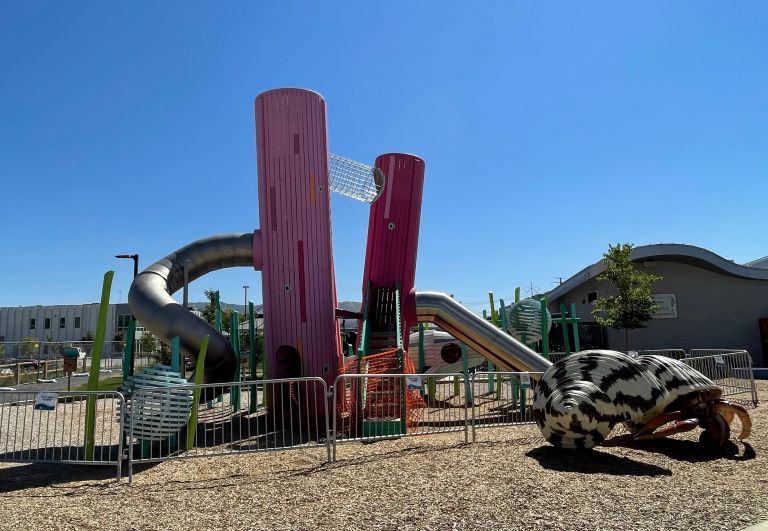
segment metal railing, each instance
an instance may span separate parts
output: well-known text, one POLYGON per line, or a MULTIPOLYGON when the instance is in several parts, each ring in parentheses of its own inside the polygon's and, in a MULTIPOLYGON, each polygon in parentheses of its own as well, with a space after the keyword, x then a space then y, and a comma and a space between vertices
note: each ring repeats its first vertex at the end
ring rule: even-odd
POLYGON ((121 477, 123 418, 122 413, 124 402, 123 394, 116 392, 44 392, 0 391, 0 461, 13 462, 36 462, 81 463, 95 465, 112 465, 116 467, 117 479, 121 477), (93 406, 93 436, 92 445, 87 444, 87 412, 89 400, 93 406))
POLYGON ((745 354, 747 351, 743 349, 689 349, 687 357, 701 357, 719 355, 721 355, 744 352, 745 354))
POLYGON ((682 359, 687 357, 688 355, 685 350, 681 349, 651 349, 647 350, 642 350, 636 351, 638 356, 645 355, 654 355, 666 357, 678 360, 682 360, 682 359))
POLYGON ((329 396, 326 381, 315 377, 182 386, 136 390, 129 399, 125 417, 129 443, 129 481, 132 480, 133 467, 135 463, 187 458, 305 448, 324 448, 327 460, 331 459, 331 437, 329 423, 329 396), (184 409, 184 396, 191 396, 201 400, 194 425, 190 421, 192 399, 187 401, 188 407, 184 409))
POLYGON ((477 372, 472 377, 472 386, 474 400, 472 404, 472 439, 476 441, 476 428, 491 427, 533 424, 532 409, 533 397, 536 381, 543 373, 507 372, 477 372))
POLYGON ((466 397, 471 397, 471 385, 460 373, 434 375, 428 374, 344 374, 337 377, 333 387, 336 406, 333 419, 332 430, 334 439, 333 459, 336 455, 336 444, 353 441, 370 441, 411 436, 464 432, 464 441, 468 442, 469 414, 466 397))
POLYGON ((727 397, 732 400, 747 405, 758 406, 758 400, 752 365, 752 359, 748 352, 743 351, 726 351, 720 354, 690 357, 680 360, 685 364, 702 373, 723 389, 723 397, 727 397))
MULTIPOLYGON (((127 457, 130 482, 135 464, 176 459, 298 449, 320 450, 325 461, 335 461, 337 444, 353 441, 371 441, 423 435, 463 434, 463 441, 476 440, 478 428, 534 425, 531 409, 536 383, 542 373, 504 372, 478 372, 467 377, 461 374, 347 374, 338 376, 330 389, 322 378, 299 378, 137 389, 127 399, 119 392, 69 392, 49 393, 0 390, 0 461, 108 464, 115 466, 120 479, 122 458, 127 457), (86 445, 88 402, 95 406, 93 446, 86 445)), ((749 405, 758 405, 749 353, 739 351, 681 360, 722 386, 726 398, 749 405)))

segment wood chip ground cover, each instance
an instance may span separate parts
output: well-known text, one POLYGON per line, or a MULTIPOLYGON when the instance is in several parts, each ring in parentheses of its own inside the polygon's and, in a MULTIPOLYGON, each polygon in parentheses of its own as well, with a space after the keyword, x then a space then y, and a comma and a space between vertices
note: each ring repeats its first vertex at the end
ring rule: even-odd
MULTIPOLYGON (((1 529, 465 529, 534 529, 735 530, 768 518, 768 404, 751 410, 754 430, 746 445, 737 444, 738 457, 726 457, 701 450, 694 433, 654 442, 632 444, 620 435, 592 452, 564 452, 548 446, 534 426, 477 430, 477 442, 464 445, 462 432, 366 444, 348 443, 338 446, 338 462, 324 465, 325 449, 303 449, 293 451, 171 461, 137 468, 133 485, 115 483, 112 468, 29 464, 0 464, 0 495, 2 499, 1 529)), ((758 382, 761 401, 768 402, 768 381, 758 382)))

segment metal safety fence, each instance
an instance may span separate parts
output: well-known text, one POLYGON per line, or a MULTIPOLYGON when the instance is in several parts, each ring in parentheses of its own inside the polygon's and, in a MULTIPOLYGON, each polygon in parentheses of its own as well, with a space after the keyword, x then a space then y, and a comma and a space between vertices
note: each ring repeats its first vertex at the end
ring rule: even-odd
POLYGON ((286 379, 150 388, 134 391, 127 402, 125 417, 129 448, 128 457, 129 481, 132 477, 134 464, 177 459, 304 448, 320 448, 325 450, 326 459, 331 460, 331 437, 329 423, 329 396, 326 382, 320 378, 293 378, 286 379), (192 407, 196 403, 200 403, 195 413, 192 407))
POLYGON ((39 462, 78 463, 94 465, 112 465, 116 467, 116 476, 120 479, 123 454, 123 416, 124 396, 118 392, 46 392, 0 391, 0 462, 39 462))
POLYGON ((717 354, 687 357, 681 360, 685 364, 702 373, 723 389, 723 396, 745 405, 758 406, 758 399, 751 357, 748 352, 743 351, 726 351, 717 354))
POLYGON ((532 413, 533 396, 536 382, 543 373, 509 372, 477 372, 472 377, 473 400, 471 413, 472 437, 474 442, 477 437, 476 430, 480 428, 530 424, 534 422, 532 413))
POLYGON ((457 373, 439 374, 343 374, 336 378, 333 387, 336 406, 333 413, 333 458, 336 458, 336 444, 353 441, 362 441, 366 442, 410 436, 427 435, 462 432, 464 441, 468 442, 469 416, 468 405, 471 401, 471 383, 461 374, 457 373))
POLYGON ((688 355, 685 350, 681 349, 651 349, 649 350, 642 350, 636 351, 636 355, 640 356, 643 355, 654 355, 666 357, 678 360, 682 360, 682 359, 687 357, 688 355))
MULTIPOLYGON (((115 465, 119 479, 124 458, 127 462, 129 482, 132 478, 135 465, 166 460, 300 449, 315 451, 320 461, 335 461, 339 444, 355 441, 367 442, 424 435, 449 435, 465 442, 476 441, 483 428, 535 425, 532 415, 533 396, 540 373, 510 372, 479 372, 472 374, 343 374, 330 387, 322 378, 300 378, 134 389, 124 395, 117 392, 44 392, 0 391, 0 461, 104 464, 115 465)), ((724 397, 750 405, 758 404, 749 354, 741 351, 715 355, 682 359, 724 388, 724 397)))

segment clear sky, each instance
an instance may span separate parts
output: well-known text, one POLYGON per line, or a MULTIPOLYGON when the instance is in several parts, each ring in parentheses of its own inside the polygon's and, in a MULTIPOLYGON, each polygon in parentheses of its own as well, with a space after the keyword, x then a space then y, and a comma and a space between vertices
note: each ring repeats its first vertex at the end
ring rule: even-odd
MULTIPOLYGON (((370 164, 380 152, 403 151, 420 155, 427 164, 416 287, 449 292, 478 311, 490 290, 509 299, 518 284, 543 292, 599 258, 610 242, 695 244, 740 263, 768 254, 768 5, 763 2, 330 2, 72 2, 21 0, 0 3, 0 192, 1 218, 0 306, 97 302, 104 271, 116 270, 112 302, 126 301, 133 265, 112 255, 139 252, 142 268, 191 241, 223 232, 252 231, 258 224, 253 98, 264 90, 288 85, 318 90, 327 100, 330 151, 370 164)), ((368 205, 336 196, 331 204, 338 299, 360 300, 368 205)), ((242 302, 245 283, 254 302, 261 302, 261 275, 246 268, 212 274, 191 284, 191 300, 203 300, 203 289, 219 289, 226 302, 242 302)))

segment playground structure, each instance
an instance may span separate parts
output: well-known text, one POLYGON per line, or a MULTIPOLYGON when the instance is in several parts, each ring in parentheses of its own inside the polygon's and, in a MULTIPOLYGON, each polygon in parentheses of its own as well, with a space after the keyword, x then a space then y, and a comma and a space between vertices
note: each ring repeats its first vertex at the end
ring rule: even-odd
MULTIPOLYGON (((145 327, 171 344, 171 364, 134 373, 131 361, 136 321, 130 322, 125 343, 122 392, 98 392, 98 380, 112 272, 105 275, 87 392, 59 393, 60 416, 39 405, 35 392, 0 390, 0 460, 74 462, 116 465, 118 478, 126 449, 130 471, 134 463, 233 453, 325 447, 328 461, 335 459, 337 445, 343 442, 451 432, 463 433, 465 443, 480 427, 536 424, 554 446, 588 447, 601 441, 615 424, 623 423, 637 439, 654 438, 702 426, 702 442, 716 446, 729 437, 729 423, 738 416, 742 426, 741 438, 749 436, 749 415, 735 403, 757 405, 750 355, 746 351, 662 352, 634 359, 615 352, 580 352, 575 308, 559 307, 565 353, 549 352, 549 317, 545 300, 521 299, 517 289, 514 304, 496 306, 490 294, 491 315, 478 316, 444 293, 417 292, 414 285, 424 164, 417 156, 395 153, 378 156, 373 168, 327 152, 325 104, 317 93, 295 89, 282 89, 261 94, 256 101, 260 228, 252 232, 220 235, 192 242, 148 267, 135 278, 128 298, 133 312, 145 327), (175 302, 170 295, 208 272, 237 265, 262 270, 265 327, 262 380, 256 371, 253 304, 249 304, 250 344, 249 372, 243 379, 238 334, 224 337, 218 298, 215 325, 210 325, 175 302), (371 203, 360 314, 336 308, 330 228, 330 190, 371 203), (357 350, 344 359, 337 322, 339 318, 359 320, 357 350), (193 383, 186 381, 182 353, 197 361, 193 383), (440 330, 425 329, 425 323, 434 323, 440 330), (489 370, 477 370, 483 359, 489 370)), ((229 329, 238 330, 238 316, 234 314, 229 329)))
MULTIPOLYGON (((626 421, 638 438, 663 435, 698 425, 705 428, 704 442, 722 442, 731 419, 738 416, 748 436, 746 413, 722 399, 720 387, 694 370, 702 360, 685 359, 686 369, 661 361, 627 361, 616 353, 589 352, 572 354, 565 331, 566 355, 552 364, 546 339, 550 326, 544 301, 516 301, 497 310, 491 296, 491 319, 479 316, 445 294, 415 290, 415 271, 425 162, 412 155, 393 153, 378 156, 373 168, 327 153, 325 103, 317 93, 296 89, 282 89, 263 93, 256 100, 260 228, 252 232, 213 236, 188 244, 148 267, 135 278, 129 294, 130 308, 147 329, 171 343, 172 365, 133 373, 130 360, 136 321, 129 323, 123 367, 124 393, 108 394, 114 406, 104 409, 104 395, 98 393, 98 376, 112 273, 105 275, 88 392, 82 394, 85 418, 83 432, 74 435, 86 443, 70 462, 97 462, 100 453, 119 466, 127 445, 129 461, 157 461, 176 456, 212 455, 201 450, 228 447, 231 453, 325 445, 329 461, 339 442, 453 431, 473 432, 478 426, 532 423, 534 414, 542 432, 556 446, 590 446, 601 437, 582 437, 596 411, 610 417, 607 426, 626 421), (257 380, 252 342, 249 374, 243 382, 238 334, 223 336, 220 310, 214 326, 193 315, 170 295, 211 271, 240 265, 262 271, 264 306, 264 380, 257 380), (331 241, 329 192, 336 191, 371 203, 363 283, 363 304, 360 314, 337 309, 331 241), (410 331, 424 322, 437 325, 439 338, 455 346, 428 366, 424 326, 416 334, 416 351, 410 331), (605 376, 616 384, 595 408, 574 406, 567 394, 571 383, 577 388, 605 387, 605 376), (338 318, 359 320, 358 345, 352 356, 343 358, 338 318), (633 385, 633 375, 643 363, 668 372, 645 389, 633 385), (180 362, 183 353, 197 360, 194 385, 186 381, 180 362), (119 436, 98 437, 99 425, 119 418, 119 436), (645 402, 630 415, 619 406, 628 396, 645 402), (436 374, 453 379, 453 393, 436 388, 436 374), (611 366, 614 357, 622 367, 607 375, 594 368, 611 366), (481 358, 489 362, 488 371, 469 371, 481 358), (661 421, 675 422, 671 431, 660 429, 661 421), (588 373, 596 379, 582 384, 579 375, 588 373), (676 384, 677 373, 685 374, 686 385, 676 384), (664 400, 648 400, 647 394, 665 396, 664 400), (508 393, 504 404, 498 399, 502 392, 508 393)), ((17 392, 9 401, 1 392, 0 413, 29 407, 36 399, 17 392)), ((747 359, 729 368, 743 383, 751 362, 746 352, 733 352, 727 359, 747 359)), ((560 306, 560 321, 565 329, 579 322, 574 310, 560 306)), ((747 387, 741 383, 726 394, 745 394, 747 387)), ((229 329, 238 330, 238 317, 234 315, 229 329)), ((13 440, 6 447, 26 447, 13 440)), ((575 332, 573 350, 580 350, 575 332)), ((58 417, 46 417, 56 427, 58 417)))
MULTIPOLYGON (((412 419, 410 411, 423 394, 384 374, 416 373, 409 351, 411 330, 420 322, 431 322, 460 342, 463 377, 468 380, 468 349, 489 361, 491 369, 551 374, 547 336, 551 320, 544 301, 520 300, 517 292, 515 304, 496 313, 492 297, 490 322, 467 309, 444 293, 417 292, 414 283, 425 164, 418 156, 389 152, 376 158, 373 168, 328 154, 325 102, 319 94, 302 89, 277 89, 260 94, 255 101, 256 118, 260 228, 251 233, 215 236, 192 243, 149 267, 133 281, 128 300, 136 317, 150 330, 166 340, 177 338, 181 349, 193 354, 206 336, 211 338, 203 367, 205 383, 239 382, 241 371, 238 353, 217 330, 188 312, 170 297, 184 283, 223 267, 252 266, 262 274, 266 379, 320 378, 328 388, 343 374, 366 374, 336 396, 338 414, 367 434, 402 435, 412 419), (330 191, 334 172, 340 192, 371 202, 362 288, 363 299, 356 356, 344 362, 337 317, 350 315, 337 309, 331 237, 330 191), (541 341, 541 355, 526 344, 541 341)), ((283 388, 264 402, 285 422, 284 409, 324 401, 326 397, 283 388)), ((566 356, 570 349, 567 324, 577 325, 575 313, 561 306, 566 356)), ((546 432, 551 412, 551 408, 538 409, 538 425, 546 432)), ((547 383, 537 399, 556 388, 547 383)), ((592 353, 586 358, 597 364, 601 353, 592 353)), ((578 333, 574 333, 575 351, 579 350, 578 333)), ((209 389, 220 396, 226 387, 209 389)), ((425 369, 425 359, 419 359, 419 370, 425 369)), ((419 351, 424 353, 422 330, 419 351)), ((687 379, 700 383, 694 374, 687 379)), ((561 383, 557 372, 554 384, 561 383)))
MULTIPOLYGON (((388 372, 415 372, 408 364, 408 333, 420 321, 432 322, 502 369, 543 372, 550 363, 523 344, 441 293, 417 293, 414 284, 425 163, 416 156, 394 152, 378 156, 372 169, 328 153, 325 102, 319 94, 302 89, 277 89, 260 94, 255 101, 258 162, 259 228, 253 232, 214 236, 193 242, 148 267, 133 281, 128 298, 133 314, 150 331, 169 342, 178 336, 181 350, 194 358, 205 335, 210 337, 204 368, 204 383, 230 383, 239 372, 239 360, 229 341, 215 328, 190 313, 170 296, 177 290, 209 272, 228 267, 249 266, 262 272, 265 366, 267 379, 319 377, 330 386, 344 372, 376 369, 369 357, 394 359, 381 367, 388 372), (356 360, 344 364, 339 332, 331 239, 330 198, 335 174, 339 192, 371 202, 362 290, 363 296, 356 360)), ((270 407, 283 407, 293 396, 270 397, 270 407)), ((401 400, 404 390, 389 393, 393 400, 401 400)))

